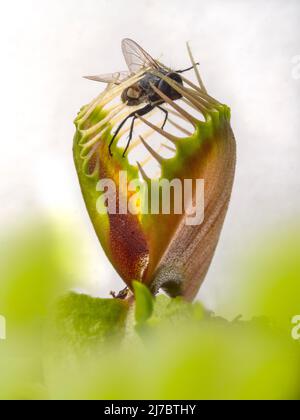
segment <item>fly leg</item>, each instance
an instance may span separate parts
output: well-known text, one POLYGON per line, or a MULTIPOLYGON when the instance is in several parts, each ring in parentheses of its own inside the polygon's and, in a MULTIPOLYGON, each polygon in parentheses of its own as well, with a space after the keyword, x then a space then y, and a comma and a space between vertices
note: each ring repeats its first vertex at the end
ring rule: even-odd
POLYGON ((129 146, 133 136, 134 125, 137 118, 136 113, 135 113, 134 117, 132 119, 130 130, 128 138, 128 141, 125 149, 123 153, 123 158, 125 158, 127 150, 128 150, 129 146))
POLYGON ((132 113, 123 120, 118 127, 113 136, 110 142, 109 146, 109 150, 110 156, 113 156, 111 149, 114 142, 117 136, 124 125, 130 118, 133 118, 131 125, 128 141, 126 148, 123 154, 123 157, 125 157, 127 151, 129 146, 132 139, 135 120, 136 120, 137 116, 142 116, 148 113, 154 109, 156 105, 149 105, 151 104, 147 105, 143 108, 136 111, 132 113))
POLYGON ((136 112, 132 113, 121 122, 114 134, 110 142, 109 146, 109 150, 110 156, 113 156, 111 149, 114 142, 117 136, 124 125, 129 119, 135 117, 136 112))
POLYGON ((133 114, 135 115, 132 115, 133 119, 131 125, 130 131, 127 144, 123 154, 123 159, 126 155, 126 153, 128 149, 133 136, 133 134, 134 124, 139 115, 140 116, 143 116, 152 111, 156 106, 157 105, 153 105, 149 104, 142 108, 140 109, 133 114))
POLYGON ((168 119, 169 113, 167 110, 158 105, 157 108, 159 108, 165 115, 165 119, 161 128, 162 129, 164 129, 166 123, 168 119))
MULTIPOLYGON (((190 67, 186 69, 182 70, 179 70, 175 72, 181 74, 189 71, 193 69, 195 67, 193 66, 190 67)), ((198 66, 201 64, 199 63, 194 64, 197 66, 198 66)))

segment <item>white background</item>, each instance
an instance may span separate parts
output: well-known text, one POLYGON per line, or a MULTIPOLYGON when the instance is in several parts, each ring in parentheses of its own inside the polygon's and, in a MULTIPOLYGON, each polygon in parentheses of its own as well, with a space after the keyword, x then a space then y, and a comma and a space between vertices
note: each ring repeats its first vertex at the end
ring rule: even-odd
POLYGON ((111 289, 120 290, 122 283, 104 256, 89 222, 80 192, 72 159, 73 120, 79 108, 97 95, 102 86, 80 78, 83 74, 103 73, 125 69, 125 64, 120 49, 120 40, 130 36, 142 45, 155 57, 161 57, 165 64, 175 68, 187 66, 185 43, 189 39, 196 57, 201 63, 201 71, 209 92, 219 100, 232 107, 232 123, 238 146, 238 165, 233 197, 223 233, 215 258, 200 295, 207 305, 217 310, 226 295, 237 253, 243 250, 247 252, 248 243, 257 235, 300 214, 300 120, 299 115, 300 71, 293 69, 293 57, 300 55, 300 2, 296 0, 188 0, 184 1, 172 0, 17 0, 13 2, 1 1, 0 31, 1 57, 0 99, 1 133, 0 172, 1 230, 10 222, 14 223, 35 209, 41 209, 50 215, 64 217, 76 232, 82 255, 88 264, 84 289, 91 293, 106 297, 111 289))

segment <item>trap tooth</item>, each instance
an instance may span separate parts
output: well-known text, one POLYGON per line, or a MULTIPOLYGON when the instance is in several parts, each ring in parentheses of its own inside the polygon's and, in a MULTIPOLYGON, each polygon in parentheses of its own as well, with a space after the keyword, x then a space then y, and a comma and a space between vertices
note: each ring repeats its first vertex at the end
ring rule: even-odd
POLYGON ((168 122, 169 123, 172 125, 180 131, 185 135, 187 136, 191 136, 192 134, 192 133, 183 127, 182 126, 171 119, 169 117, 168 122))
MULTIPOLYGON (((142 142, 138 136, 134 141, 133 139, 128 149, 128 154, 142 142)), ((144 140, 145 140, 150 137, 154 132, 151 128, 143 133, 143 136, 144 140)), ((151 156, 149 156, 146 158, 146 162, 142 161, 141 164, 143 166, 147 163, 150 158, 151 161, 151 156)), ((139 120, 137 120, 136 123, 137 126, 141 124, 142 122, 139 120)))
POLYGON ((103 106, 101 103, 102 97, 103 99, 106 95, 106 91, 103 92, 103 93, 98 96, 95 100, 90 103, 92 104, 87 105, 83 111, 81 118, 76 122, 80 125, 78 126, 82 126, 86 120, 90 117, 97 107, 98 105, 102 110, 103 106))
POLYGON ((162 147, 174 153, 176 153, 176 148, 173 148, 168 145, 164 144, 162 144, 162 147))
POLYGON ((137 111, 139 108, 139 106, 135 106, 130 109, 130 111, 126 105, 125 106, 126 111, 125 112, 121 114, 117 114, 116 116, 111 118, 110 123, 111 121, 111 125, 115 126, 116 125, 130 115, 130 113, 137 111))
POLYGON ((158 127, 140 116, 138 116, 138 120, 139 118, 143 123, 151 128, 155 131, 163 136, 172 142, 176 144, 180 138, 173 135, 158 127))
POLYGON ((190 102, 190 105, 189 103, 187 104, 193 107, 197 110, 203 113, 204 117, 209 111, 204 101, 199 97, 198 99, 195 99, 192 95, 188 93, 187 89, 186 89, 167 76, 163 75, 159 76, 164 80, 174 89, 190 102))
POLYGON ((194 68, 194 71, 199 84, 201 90, 206 93, 207 92, 204 84, 202 80, 201 75, 195 60, 193 56, 192 51, 188 42, 186 44, 188 52, 189 57, 194 68))
POLYGON ((191 115, 181 107, 173 101, 159 89, 151 83, 151 86, 154 91, 167 103, 184 117, 195 127, 198 122, 198 120, 191 115))
POLYGON ((83 135, 85 138, 97 133, 103 127, 108 125, 112 119, 118 115, 122 110, 126 108, 126 104, 121 104, 109 112, 107 112, 107 116, 96 124, 89 128, 90 129, 85 130, 83 135))
POLYGON ((137 161, 136 160, 137 165, 142 176, 145 182, 149 183, 151 182, 151 178, 148 177, 141 164, 137 161))
POLYGON ((142 143, 148 151, 158 163, 162 165, 164 163, 165 159, 160 155, 146 142, 142 136, 139 136, 141 140, 142 143))
POLYGON ((91 140, 87 142, 82 145, 81 144, 83 151, 82 149, 82 153, 84 150, 88 150, 92 147, 98 142, 100 141, 104 134, 107 129, 108 128, 104 128, 101 132, 94 136, 91 140))
POLYGON ((194 92, 194 94, 199 96, 200 98, 204 99, 209 103, 212 105, 222 105, 220 102, 213 97, 208 94, 206 90, 204 90, 196 85, 188 79, 183 75, 181 73, 181 77, 184 83, 191 87, 194 92))

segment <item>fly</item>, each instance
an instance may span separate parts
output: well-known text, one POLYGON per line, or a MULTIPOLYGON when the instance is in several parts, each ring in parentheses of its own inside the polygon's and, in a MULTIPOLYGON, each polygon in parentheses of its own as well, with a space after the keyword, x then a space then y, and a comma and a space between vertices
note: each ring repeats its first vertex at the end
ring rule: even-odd
POLYGON ((169 98, 172 100, 182 99, 182 95, 173 88, 164 80, 146 70, 150 68, 157 71, 173 80, 183 86, 183 81, 180 74, 193 69, 193 66, 183 70, 172 71, 168 71, 160 66, 158 62, 151 57, 146 51, 133 40, 127 38, 122 41, 122 51, 129 71, 125 71, 95 76, 86 76, 85 78, 96 81, 117 85, 128 79, 133 75, 145 69, 143 77, 137 82, 125 89, 121 96, 121 100, 129 106, 137 106, 141 104, 145 104, 145 106, 129 114, 120 124, 113 135, 109 147, 109 152, 112 157, 112 149, 113 144, 120 131, 127 121, 132 119, 127 144, 122 157, 125 157, 133 136, 134 125, 136 120, 139 116, 144 116, 156 108, 160 109, 164 113, 165 117, 162 127, 163 130, 168 119, 168 111, 161 106, 164 102, 158 94, 152 89, 151 85, 155 86, 169 98))

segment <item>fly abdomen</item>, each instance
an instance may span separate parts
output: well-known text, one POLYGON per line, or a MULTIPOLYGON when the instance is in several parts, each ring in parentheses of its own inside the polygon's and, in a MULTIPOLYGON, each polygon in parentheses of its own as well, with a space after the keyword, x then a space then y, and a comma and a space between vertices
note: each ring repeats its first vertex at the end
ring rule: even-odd
MULTIPOLYGON (((171 99, 174 100, 181 99, 182 95, 178 92, 164 80, 160 79, 160 81, 158 85, 158 88, 167 96, 171 99)), ((168 73, 167 76, 168 77, 178 83, 178 84, 183 85, 183 82, 181 76, 177 73, 168 73)))

